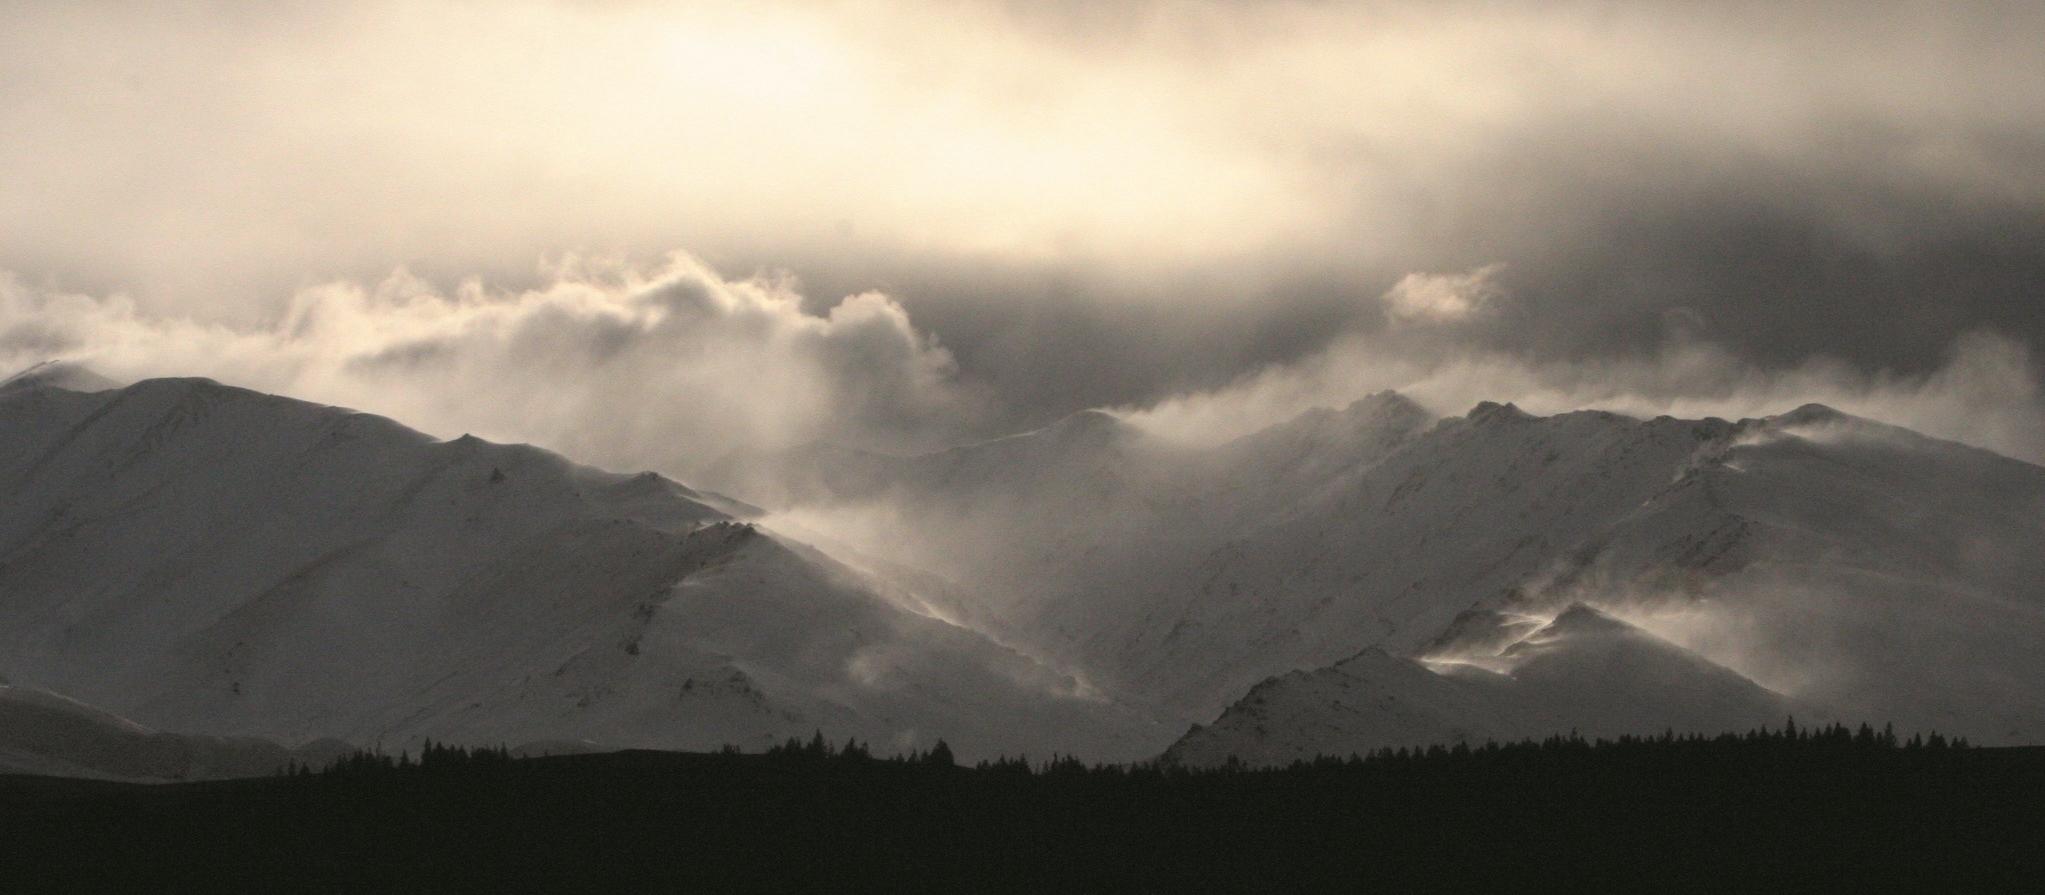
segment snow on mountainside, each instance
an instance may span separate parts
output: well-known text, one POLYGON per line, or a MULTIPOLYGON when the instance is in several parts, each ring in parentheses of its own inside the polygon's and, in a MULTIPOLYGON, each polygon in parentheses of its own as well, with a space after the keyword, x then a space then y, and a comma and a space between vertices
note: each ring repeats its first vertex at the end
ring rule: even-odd
MULTIPOLYGON (((1194 448, 1159 439, 1106 413, 1085 411, 1033 432, 914 457, 881 457, 813 447, 779 460, 790 481, 808 482, 811 492, 788 497, 828 528, 834 512, 846 512, 852 523, 838 528, 879 534, 856 547, 945 579, 972 601, 951 610, 1014 642, 1084 669, 1094 682, 1137 704, 1152 704, 1171 690, 1131 679, 1131 670, 1155 663, 1158 649, 1136 641, 1173 630, 1182 596, 1206 585, 1204 566, 1245 534, 1290 517, 1301 504, 1352 479, 1425 430, 1434 419, 1408 399, 1381 392, 1339 410, 1319 410, 1218 447, 1194 448)), ((1184 659, 1192 666, 1228 668, 1255 659, 1255 646, 1228 630, 1211 639, 1187 638, 1184 659)), ((1269 671, 1293 666, 1292 656, 1279 655, 1249 671, 1232 672, 1244 687, 1269 671)), ((1205 712, 1240 688, 1195 709, 1205 712)), ((1178 717, 1184 707, 1165 705, 1165 714, 1178 717)))
POLYGON ((1639 419, 1597 410, 1536 417, 1509 405, 1482 403, 1465 415, 1439 420, 1389 392, 1340 410, 1319 410, 1215 449, 1175 446, 1106 416, 920 457, 861 457, 854 475, 831 471, 849 453, 815 449, 807 512, 828 520, 830 507, 886 506, 896 515, 856 515, 895 541, 860 547, 933 573, 985 606, 984 626, 1008 642, 1059 660, 1108 695, 1182 720, 1210 720, 1260 681, 1298 669, 1331 667, 1367 647, 1422 658, 1476 650, 1470 614, 1500 610, 1544 619, 1582 602, 1651 632, 1706 661, 1839 717, 1945 730, 1989 742, 2045 742, 2045 713, 2029 695, 2045 689, 2045 664, 2030 648, 2045 632, 2045 469, 1813 405, 1762 420, 1639 419))
POLYGON ((1081 412, 1037 431, 912 457, 819 446, 722 463, 720 483, 754 483, 773 514, 657 476, 600 473, 531 447, 432 439, 381 418, 184 379, 114 388, 74 369, 47 369, 0 384, 0 672, 160 728, 302 740, 576 741, 699 748, 824 731, 898 746, 944 736, 968 754, 1063 751, 1104 759, 1153 754, 1190 721, 1221 718, 1172 749, 1181 760, 1270 759, 1428 740, 1778 724, 1783 713, 1947 731, 1984 742, 2045 742, 2045 550, 2045 468, 1811 405, 1764 420, 1639 419, 1593 410, 1538 417, 1494 403, 1442 420, 1392 392, 1308 414, 1220 446, 1168 442, 1108 413, 1081 412))
POLYGON ((1194 766, 1217 766, 1232 756, 1251 765, 1274 765, 1325 754, 1338 755, 1384 747, 1423 747, 1433 744, 1504 742, 1573 731, 1592 738, 1673 730, 1708 734, 1778 725, 1798 708, 1789 700, 1650 634, 1578 604, 1497 652, 1489 666, 1451 662, 1434 667, 1373 648, 1324 669, 1294 673, 1259 685, 1211 725, 1194 729, 1165 752, 1166 761, 1194 766))
MULTIPOLYGON (((1658 490, 1717 428, 1673 421, 1643 424, 1610 414, 1574 414, 1537 424, 1511 406, 1482 406, 1469 417, 1439 422, 1401 395, 1382 392, 1339 410, 1320 410, 1216 448, 1187 450, 1128 431, 1087 443, 1050 430, 916 458, 894 458, 887 483, 868 488, 930 526, 905 540, 913 552, 894 557, 955 579, 985 595, 1002 635, 1072 663, 1103 689, 1185 718, 1207 718, 1264 676, 1335 661, 1373 643, 1406 652, 1436 635, 1459 611, 1518 584, 1658 490)), ((837 497, 855 504, 872 493, 837 497)))
POLYGON ((1634 508, 1697 448, 1701 430, 1686 423, 1643 425, 1608 414, 1573 414, 1536 424, 1512 406, 1490 405, 1406 438, 1380 458, 1333 478, 1274 514, 1250 520, 1170 574, 1157 576, 1135 598, 1166 624, 1130 624, 1099 618, 1095 607, 1074 599, 1058 607, 1062 625, 1093 624, 1088 656, 1124 657, 1119 677, 1197 715, 1210 714, 1261 678, 1295 668, 1328 664, 1372 644, 1405 653, 1424 642, 1475 601, 1507 590, 1634 508))
MULTIPOLYGON (((1373 641, 1396 653, 1466 664, 1436 666, 1466 677, 1508 661, 1496 651, 1517 638, 1512 622, 1582 601, 1655 632, 1687 650, 1835 717, 1954 732, 1990 743, 2045 742, 2045 660, 2035 649, 2045 627, 2045 468, 1810 405, 1777 417, 1739 421, 1632 420, 1607 414, 1570 414, 1542 419, 1487 406, 1416 443, 1430 458, 1381 465, 1384 475, 1415 467, 1392 493, 1424 502, 1440 527, 1407 521, 1387 533, 1413 553, 1370 552, 1381 573, 1405 563, 1435 564, 1447 578, 1426 577, 1375 608, 1386 627, 1373 641), (1536 473, 1530 467, 1578 465, 1592 475, 1536 473)), ((1328 694, 1329 680, 1369 688, 1337 665, 1311 675, 1282 677, 1258 687, 1258 698, 1295 708, 1285 722, 1243 728, 1244 701, 1222 715, 1232 723, 1189 735, 1175 751, 1209 760, 1217 749, 1276 758, 1304 745, 1344 752, 1403 742, 1399 725, 1351 718, 1328 694)), ((1390 495, 1365 507, 1378 523, 1399 514, 1390 495)), ((1590 725, 1575 714, 1553 718, 1544 734, 1590 725)), ((1360 545, 1370 539, 1334 531, 1322 543, 1360 545)), ((1621 689, 1632 677, 1615 671, 1599 686, 1621 689)), ((1642 712, 1635 733, 1658 730, 1652 713, 1642 712)), ((1446 683, 1408 676, 1432 689, 1446 683)), ((1671 707, 1686 704, 1671 688, 1671 707)))
POLYGON ((935 619, 824 555, 741 522, 757 510, 653 475, 617 475, 577 466, 542 450, 466 437, 442 443, 385 419, 190 379, 160 379, 93 394, 41 383, 0 392, 0 613, 0 672, 161 728, 263 736, 291 743, 324 736, 394 747, 418 736, 459 742, 594 741, 611 746, 713 747, 728 742, 752 746, 819 728, 894 748, 945 736, 965 753, 1084 748, 1101 755, 1129 754, 1158 735, 1109 706, 1073 696, 1074 682, 971 632, 935 619))

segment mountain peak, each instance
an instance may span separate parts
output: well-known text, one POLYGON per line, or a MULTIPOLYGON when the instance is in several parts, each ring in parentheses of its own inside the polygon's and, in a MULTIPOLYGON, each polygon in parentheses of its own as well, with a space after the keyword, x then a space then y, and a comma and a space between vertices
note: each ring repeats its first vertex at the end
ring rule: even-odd
POLYGON ((1432 420, 1433 416, 1422 405, 1400 392, 1393 390, 1385 390, 1369 394, 1350 403, 1342 412, 1345 416, 1404 417, 1432 420))
POLYGON ((1632 631, 1631 626, 1581 602, 1573 603, 1546 626, 1541 633, 1556 635, 1576 635, 1632 631))
POLYGON ((102 375, 75 361, 50 360, 34 364, 0 381, 0 392, 46 387, 78 392, 97 392, 121 388, 120 383, 102 375))
POLYGON ((971 447, 990 445, 1016 445, 1028 443, 1055 444, 1109 442, 1135 430, 1132 426, 1113 414, 1099 409, 1086 409, 1071 413, 1041 428, 980 443, 971 447))
POLYGON ((1773 422, 1789 425, 1802 425, 1837 422, 1855 419, 1850 415, 1821 403, 1806 403, 1788 412, 1771 418, 1773 422))
POLYGON ((1466 415, 1467 419, 1480 422, 1505 421, 1520 421, 1534 418, 1512 402, 1501 403, 1490 401, 1480 401, 1466 415))

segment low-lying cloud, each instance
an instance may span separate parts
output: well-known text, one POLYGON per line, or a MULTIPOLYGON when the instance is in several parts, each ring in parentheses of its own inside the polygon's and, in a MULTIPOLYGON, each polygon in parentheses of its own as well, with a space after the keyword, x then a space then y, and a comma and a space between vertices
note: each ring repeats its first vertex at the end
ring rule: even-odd
POLYGON ((984 399, 957 379, 951 354, 912 324, 900 306, 877 291, 850 295, 822 312, 808 312, 794 283, 786 279, 726 280, 690 256, 677 254, 654 266, 572 261, 555 267, 544 286, 502 292, 473 279, 447 291, 400 272, 373 286, 342 282, 301 291, 274 324, 237 326, 146 314, 124 299, 36 291, 15 280, 0 281, 0 362, 18 368, 44 359, 73 359, 116 379, 190 375, 387 414, 443 437, 470 431, 493 439, 531 441, 603 465, 684 473, 742 447, 787 445, 822 439, 896 450, 926 444, 975 419, 984 399))
MULTIPOLYGON (((381 413, 444 437, 469 431, 496 440, 530 441, 600 465, 690 476, 737 451, 779 448, 820 441, 897 453, 931 449, 1003 432, 1028 397, 1002 393, 960 371, 950 352, 889 296, 868 290, 811 311, 792 276, 726 279, 692 256, 677 253, 654 265, 570 260, 550 267, 542 286, 504 291, 472 278, 446 290, 401 271, 373 285, 337 282, 300 291, 275 322, 237 326, 148 313, 121 296, 99 297, 33 288, 11 277, 0 281, 0 364, 12 369, 51 359, 75 360, 116 379, 190 375, 381 413)), ((1467 335, 1471 317, 1511 313, 1513 299, 1488 266, 1461 273, 1414 273, 1378 299, 1398 325, 1380 329, 1353 328, 1306 357, 1267 366, 1223 385, 1115 410, 1158 435, 1190 444, 1216 443, 1284 420, 1313 407, 1338 407, 1380 389, 1398 390, 1441 415, 1461 414, 1479 401, 1510 401, 1540 415, 1592 407, 1639 415, 1760 417, 1814 402, 2035 462, 2045 460, 2045 400, 2035 359, 2024 343, 1987 330, 1953 341, 1944 363, 1925 373, 1874 371, 1823 356, 1781 369, 1757 365, 1725 346, 1695 337, 1676 316, 1655 351, 1617 357, 1548 362, 1492 348, 1467 335)))
POLYGON ((1744 418, 1770 415, 1812 402, 2035 462, 2045 461, 2045 398, 2036 361, 2025 343, 1988 330, 1965 333, 1950 344, 1943 363, 1926 372, 1872 371, 1821 355, 1787 367, 1769 367, 1747 360, 1726 346, 1696 338, 1681 315, 1672 316, 1656 349, 1635 355, 1546 362, 1458 339, 1452 325, 1467 316, 1460 309, 1487 308, 1510 299, 1492 282, 1493 266, 1462 274, 1416 274, 1403 279, 1382 299, 1389 309, 1408 303, 1459 311, 1413 316, 1410 326, 1387 332, 1352 332, 1306 358, 1257 370, 1221 388, 1184 394, 1151 405, 1120 408, 1127 417, 1168 438, 1206 444, 1249 433, 1315 407, 1338 407, 1376 390, 1395 389, 1442 415, 1461 414, 1480 401, 1512 402, 1537 415, 1594 407, 1639 416, 1744 418))

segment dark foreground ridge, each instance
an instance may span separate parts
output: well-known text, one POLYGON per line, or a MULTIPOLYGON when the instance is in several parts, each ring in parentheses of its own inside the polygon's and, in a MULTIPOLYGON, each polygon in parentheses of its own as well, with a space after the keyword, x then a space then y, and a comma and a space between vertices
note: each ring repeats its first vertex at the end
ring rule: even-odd
POLYGON ((1834 728, 1701 739, 1668 736, 1591 744, 1578 739, 1330 759, 1275 770, 1088 767, 1070 759, 954 767, 948 754, 882 759, 815 741, 759 755, 632 752, 540 758, 436 748, 420 761, 361 755, 327 770, 240 781, 148 786, 33 777, 0 777, 0 887, 12 891, 1111 891, 1115 892, 1437 890, 1492 886, 1537 890, 2037 890, 2045 875, 2045 749, 1988 749, 1834 728))

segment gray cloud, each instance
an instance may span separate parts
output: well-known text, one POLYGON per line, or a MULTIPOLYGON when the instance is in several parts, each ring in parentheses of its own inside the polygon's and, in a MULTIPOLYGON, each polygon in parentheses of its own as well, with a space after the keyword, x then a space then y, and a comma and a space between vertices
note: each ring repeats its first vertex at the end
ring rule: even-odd
MULTIPOLYGON (((1511 401, 1539 415, 1593 407, 1640 416, 1747 418, 1776 414, 1813 402, 2034 462, 2045 462, 2045 390, 2035 353, 2020 341, 1984 330, 1964 334, 1948 343, 1937 364, 1921 372, 1869 371, 1837 358, 1812 356, 1790 366, 1757 364, 1722 344, 1700 339, 1679 324, 1650 351, 1608 357, 1544 360, 1519 352, 1484 349, 1455 339, 1453 332, 1416 333, 1411 330, 1351 334, 1298 361, 1267 366, 1220 388, 1183 394, 1149 405, 1120 408, 1126 417, 1162 435, 1192 443, 1210 443, 1245 434, 1314 407, 1337 407, 1372 391, 1394 388, 1444 416, 1461 414, 1480 401, 1511 401)), ((1461 275, 1415 275, 1437 287, 1445 283, 1487 292, 1493 288, 1478 272, 1461 275)))
MULTIPOLYGON (((738 344, 794 353, 843 408, 812 407, 823 386, 789 387, 786 413, 728 410, 765 438, 824 436, 905 445, 1019 429, 1089 405, 1178 408, 1268 375, 1305 382, 1354 355, 1428 379, 1415 357, 1523 371, 1498 383, 1640 377, 1561 390, 1577 396, 1675 395, 1658 377, 1707 350, 1716 382, 1796 382, 1850 396, 1889 383, 1935 383, 1966 356, 2024 356, 2045 346, 2045 10, 2022 3, 1442 4, 967 4, 933 17, 917 5, 515 4, 435 7, 369 3, 190 8, 20 4, 0 40, 0 169, 0 262, 34 292, 131 296, 131 321, 272 338, 315 282, 371 282, 403 266, 447 299, 463 277, 483 277, 501 298, 559 288, 532 260, 574 251, 647 257, 679 247, 740 280, 794 270, 803 284, 776 287, 834 334, 807 342, 737 313, 704 328, 738 344), (1409 275, 1459 276, 1491 266, 1497 299, 1448 327, 1385 303, 1409 275), (904 333, 943 343, 955 370, 906 345, 904 333), (839 296, 885 293, 886 314, 857 299, 836 319, 839 296)), ((642 373, 649 325, 631 316, 549 307, 490 331, 361 335, 326 380, 255 377, 357 399, 333 382, 424 381, 491 394, 480 356, 517 355, 566 382, 642 373)), ((107 352, 41 305, 6 323, 11 355, 107 352)), ((432 428, 481 428, 459 392, 403 409, 432 428)), ((649 457, 650 423, 616 447, 580 441, 603 457, 649 457)), ((205 372, 207 357, 167 352, 150 372, 205 372)), ((676 321, 706 312, 680 294, 645 301, 676 321)), ((715 369, 723 354, 692 342, 677 367, 715 369)))

